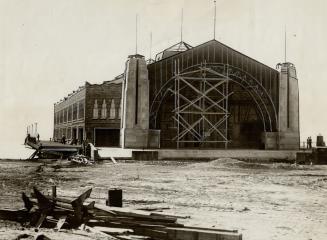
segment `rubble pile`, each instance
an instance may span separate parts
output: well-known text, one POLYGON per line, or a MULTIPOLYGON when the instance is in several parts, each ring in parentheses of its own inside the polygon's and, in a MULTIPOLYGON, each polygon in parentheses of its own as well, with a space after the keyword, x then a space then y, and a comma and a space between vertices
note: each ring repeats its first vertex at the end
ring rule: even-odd
POLYGON ((76 154, 76 155, 71 156, 67 159, 70 161, 75 164, 88 165, 92 165, 94 164, 94 160, 91 160, 89 159, 85 156, 80 154, 76 154))

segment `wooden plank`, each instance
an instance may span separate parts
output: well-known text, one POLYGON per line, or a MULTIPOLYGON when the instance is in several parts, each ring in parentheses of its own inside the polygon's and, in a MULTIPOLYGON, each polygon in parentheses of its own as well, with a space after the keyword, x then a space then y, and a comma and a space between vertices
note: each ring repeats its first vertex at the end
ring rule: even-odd
POLYGON ((110 157, 111 161, 115 164, 117 163, 114 157, 110 157))
POLYGON ((232 232, 236 233, 239 231, 237 230, 231 230, 225 229, 211 228, 207 228, 197 227, 187 226, 188 229, 203 230, 213 231, 224 232, 232 232))
POLYGON ((51 210, 51 215, 56 218, 60 218, 62 216, 74 215, 74 211, 65 209, 61 209, 56 207, 52 212, 51 210))
POLYGON ((169 216, 163 216, 165 215, 159 216, 151 215, 151 213, 146 211, 136 210, 128 208, 111 207, 95 204, 95 209, 99 209, 104 211, 106 212, 115 213, 116 215, 129 217, 133 217, 134 219, 147 220, 154 220, 166 222, 176 222, 177 220, 177 218, 169 216))
POLYGON ((61 228, 64 224, 66 220, 67 216, 61 216, 58 221, 56 227, 55 226, 54 230, 59 231, 60 231, 61 228))
POLYGON ((34 159, 34 158, 39 152, 39 150, 35 150, 32 154, 28 159, 34 159))
POLYGON ((0 219, 5 220, 17 221, 21 221, 24 222, 27 216, 28 216, 28 211, 27 213, 26 209, 18 210, 4 209, 0 209, 0 219))
POLYGON ((153 213, 159 214, 161 214, 157 212, 161 212, 163 210, 168 210, 171 208, 167 207, 145 207, 143 208, 139 208, 135 210, 148 211, 149 211, 153 213))
POLYGON ((168 234, 169 239, 176 240, 229 240, 242 240, 242 234, 237 233, 233 232, 225 232, 219 231, 212 229, 213 230, 208 230, 192 228, 173 228, 168 227, 166 230, 168 234))
POLYGON ((72 202, 72 206, 74 210, 74 222, 79 225, 85 221, 84 216, 86 216, 87 210, 87 208, 83 206, 84 201, 89 197, 92 191, 92 188, 90 188, 90 189, 86 191, 82 194, 76 199, 73 201, 72 202))
POLYGON ((142 227, 148 227, 152 226, 163 227, 183 227, 183 224, 174 223, 170 223, 154 221, 142 221, 130 219, 126 220, 122 219, 118 219, 114 220, 114 219, 109 222, 113 222, 128 226, 133 227, 133 226, 137 227, 141 226, 142 227))
MULTIPOLYGON (((109 237, 109 235, 92 227, 88 226, 85 226, 85 230, 89 231, 93 233, 96 233, 100 235, 109 237)), ((117 238, 116 238, 110 235, 110 239, 114 240, 115 239, 119 239, 117 238)))
POLYGON ((45 219, 47 215, 47 214, 44 210, 41 214, 39 219, 35 226, 36 229, 40 228, 45 219))
POLYGON ((153 212, 149 215, 153 216, 164 217, 169 217, 174 218, 178 219, 176 218, 187 219, 191 217, 189 216, 185 216, 179 215, 169 214, 161 213, 153 212))
POLYGON ((63 209, 73 210, 72 211, 74 210, 72 206, 70 204, 66 204, 58 202, 54 205, 56 205, 56 207, 63 209))
POLYGON ((95 205, 95 201, 90 202, 88 205, 85 205, 87 206, 83 205, 89 210, 93 210, 95 205))
POLYGON ((115 236, 119 239, 126 240, 144 240, 149 239, 151 238, 147 236, 131 235, 121 235, 123 236, 117 235, 119 236, 115 236))
POLYGON ((116 228, 104 227, 97 226, 93 227, 93 229, 109 234, 115 234, 113 235, 119 234, 124 234, 131 233, 135 232, 131 229, 123 228, 116 228))
POLYGON ((66 199, 64 198, 57 197, 53 200, 65 203, 71 204, 73 200, 66 199))
POLYGON ((150 216, 150 213, 146 211, 137 210, 125 207, 124 208, 116 207, 111 207, 103 205, 95 204, 95 208, 97 208, 106 211, 110 212, 114 212, 120 215, 137 216, 150 216))
POLYGON ((113 211, 113 207, 109 207, 104 205, 95 204, 94 207, 95 212, 103 212, 104 214, 108 214, 112 216, 114 216, 118 214, 113 211))
POLYGON ((135 232, 137 234, 144 235, 150 237, 152 239, 168 239, 168 235, 166 231, 162 230, 153 229, 145 228, 138 228, 140 229, 136 229, 135 232))
POLYGON ((39 208, 42 209, 47 210, 51 209, 54 205, 54 203, 52 202, 35 187, 33 187, 33 190, 38 203, 39 208))

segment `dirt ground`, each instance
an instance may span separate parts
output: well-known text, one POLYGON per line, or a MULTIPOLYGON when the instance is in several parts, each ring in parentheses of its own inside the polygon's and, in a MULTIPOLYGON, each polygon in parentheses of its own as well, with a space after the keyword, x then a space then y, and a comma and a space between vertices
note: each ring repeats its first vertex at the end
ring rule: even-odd
MULTIPOLYGON (((115 164, 107 162, 85 167, 73 166, 63 161, 50 162, 46 163, 8 160, 0 160, 0 186, 1 190, 0 203, 0 208, 22 208, 21 192, 31 192, 32 186, 36 186, 45 192, 50 190, 52 185, 58 185, 58 196, 69 197, 77 196, 89 188, 94 188, 91 197, 99 203, 105 203, 108 188, 123 188, 124 205, 136 208, 168 208, 164 213, 190 216, 190 218, 178 220, 179 222, 189 225, 239 230, 243 235, 243 240, 287 240, 292 239, 303 240, 327 240, 327 166, 296 166, 288 164, 269 164, 247 163, 232 159, 219 159, 211 162, 192 162, 178 161, 144 162, 125 161, 115 164)), ((0 222, 0 239, 12 239, 20 233, 25 231, 34 232, 31 230, 22 230, 20 226, 0 222)), ((104 239, 103 237, 90 234, 75 233, 67 231, 60 234, 45 230, 46 235, 54 239, 66 239, 66 234, 71 239, 104 239)))

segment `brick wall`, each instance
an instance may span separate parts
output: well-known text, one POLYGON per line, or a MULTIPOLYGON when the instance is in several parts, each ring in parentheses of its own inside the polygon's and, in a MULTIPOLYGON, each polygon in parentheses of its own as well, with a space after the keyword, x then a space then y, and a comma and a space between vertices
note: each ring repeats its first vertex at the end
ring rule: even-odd
MULTIPOLYGON (((73 138, 72 133, 73 133, 72 129, 84 129, 84 123, 85 119, 84 116, 85 112, 84 110, 86 90, 84 86, 70 94, 62 100, 54 105, 54 126, 53 139, 60 140, 63 135, 65 135, 68 141, 73 138)), ((82 136, 75 136, 81 139, 84 137, 82 136)))
POLYGON ((91 84, 86 82, 84 86, 80 88, 61 101, 54 105, 54 133, 53 138, 59 140, 61 139, 62 135, 65 135, 68 140, 75 138, 79 140, 88 139, 88 141, 93 142, 95 128, 101 128, 120 129, 120 110, 121 98, 122 78, 100 84, 91 84), (94 118, 94 105, 96 100, 97 102, 98 110, 97 118, 94 118), (106 115, 104 115, 104 108, 102 108, 104 99, 106 104, 106 115), (114 100, 114 106, 111 104, 114 100), (83 136, 81 136, 81 132, 83 132, 83 136))
POLYGON ((85 113, 85 126, 86 138, 91 142, 93 142, 94 128, 103 128, 120 129, 120 123, 121 119, 120 114, 120 109, 122 85, 122 79, 118 80, 115 80, 111 82, 105 82, 102 84, 86 84, 86 90, 85 113), (97 101, 98 109, 97 118, 94 118, 94 111, 95 101, 97 101), (104 99, 106 104, 106 117, 103 116, 102 106, 104 99), (110 109, 112 106, 112 101, 114 101, 114 110, 110 111, 110 109))

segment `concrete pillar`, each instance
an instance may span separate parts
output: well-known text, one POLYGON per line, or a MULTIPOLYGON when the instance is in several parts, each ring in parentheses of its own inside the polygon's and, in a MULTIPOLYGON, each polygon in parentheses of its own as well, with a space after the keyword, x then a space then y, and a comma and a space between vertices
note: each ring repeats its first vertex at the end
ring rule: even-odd
POLYGON ((280 71, 279 94, 279 123, 278 127, 279 131, 278 145, 280 149, 298 149, 300 144, 299 123, 299 94, 298 81, 296 73, 296 67, 291 63, 282 63, 280 71))
POLYGON ((125 107, 125 114, 123 123, 125 128, 132 128, 149 129, 149 86, 148 73, 146 63, 144 57, 140 55, 132 55, 127 62, 127 66, 124 84, 123 95, 123 99, 125 107))
POLYGON ((126 63, 125 77, 122 88, 122 97, 123 105, 122 103, 121 136, 121 146, 124 148, 146 148, 150 146, 159 146, 159 136, 158 131, 149 130, 149 85, 148 72, 145 60, 142 55, 137 54, 130 56, 126 63))
POLYGON ((295 65, 291 65, 289 69, 289 100, 290 98, 289 105, 289 127, 291 131, 295 132, 299 132, 299 93, 298 80, 296 74, 296 70, 294 66, 295 65))
POLYGON ((285 66, 282 66, 280 72, 279 91, 279 131, 287 131, 288 127, 287 124, 288 126, 288 68, 285 64, 285 66))

